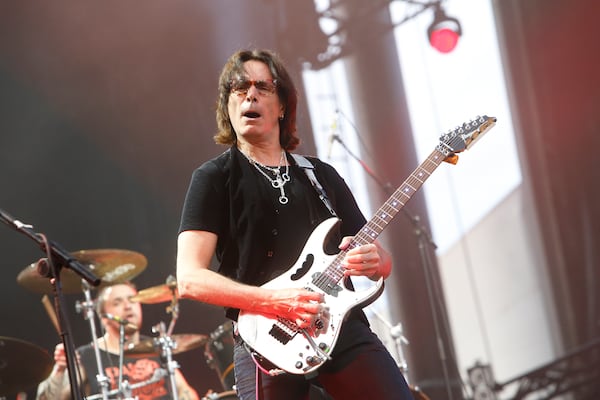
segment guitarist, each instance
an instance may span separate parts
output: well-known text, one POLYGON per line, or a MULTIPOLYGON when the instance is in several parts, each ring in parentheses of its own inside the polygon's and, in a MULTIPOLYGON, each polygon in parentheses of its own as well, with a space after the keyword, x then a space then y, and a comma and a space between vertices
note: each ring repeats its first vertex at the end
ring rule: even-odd
MULTIPOLYGON (((324 189, 327 200, 322 200, 307 175, 290 154, 300 142, 296 134, 297 91, 278 55, 266 50, 246 50, 234 53, 226 63, 220 75, 216 117, 218 126, 215 142, 229 147, 227 151, 203 164, 193 172, 183 207, 178 238, 177 267, 178 288, 180 297, 225 307, 227 316, 235 321, 240 310, 280 316, 310 331, 327 310, 323 294, 298 287, 265 288, 259 287, 292 267, 314 228, 322 221, 334 215, 341 219, 339 230, 328 242, 328 254, 347 248, 351 238, 366 222, 345 182, 331 166, 315 158, 310 158, 317 180, 324 189), (214 255, 218 263, 217 271, 210 268, 214 255)), ((264 373, 269 369, 258 363, 258 358, 237 334, 234 322, 234 367, 237 393, 240 400, 308 400, 311 384, 321 386, 333 399, 413 399, 410 390, 390 353, 372 331, 362 310, 356 307, 348 313, 331 356, 315 373, 307 375, 264 373)), ((391 273, 391 256, 375 242, 348 250, 343 262, 345 281, 357 274, 376 280, 391 273)))

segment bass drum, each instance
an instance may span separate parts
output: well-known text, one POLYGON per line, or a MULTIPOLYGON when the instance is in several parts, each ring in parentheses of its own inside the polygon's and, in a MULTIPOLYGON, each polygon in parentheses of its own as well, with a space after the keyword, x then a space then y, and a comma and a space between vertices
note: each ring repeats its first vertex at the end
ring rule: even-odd
POLYGON ((238 400, 235 390, 230 390, 232 391, 228 391, 220 393, 212 393, 208 394, 200 400, 238 400))

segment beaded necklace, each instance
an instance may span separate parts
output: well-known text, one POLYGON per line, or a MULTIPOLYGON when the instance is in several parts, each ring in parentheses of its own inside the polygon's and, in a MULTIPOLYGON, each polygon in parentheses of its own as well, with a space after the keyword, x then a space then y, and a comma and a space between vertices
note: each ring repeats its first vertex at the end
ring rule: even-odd
POLYGON ((289 200, 285 192, 284 185, 290 181, 289 172, 289 165, 286 161, 285 151, 282 150, 278 167, 275 168, 264 165, 242 152, 242 153, 248 160, 264 177, 268 179, 272 187, 280 190, 279 202, 282 204, 287 204, 289 200), (275 175, 274 179, 262 169, 269 171, 275 175), (284 163, 285 165, 285 172, 281 173, 281 168, 284 163))

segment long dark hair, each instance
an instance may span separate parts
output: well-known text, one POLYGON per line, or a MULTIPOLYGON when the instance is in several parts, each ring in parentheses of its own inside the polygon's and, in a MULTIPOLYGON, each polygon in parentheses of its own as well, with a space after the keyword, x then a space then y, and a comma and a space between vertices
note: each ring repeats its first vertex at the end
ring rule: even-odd
POLYGON ((296 135, 296 120, 297 92, 293 82, 281 60, 273 51, 257 49, 253 50, 242 50, 235 53, 230 57, 224 66, 219 79, 219 91, 217 105, 216 116, 218 131, 214 138, 216 144, 233 145, 237 140, 236 134, 231 124, 228 109, 228 104, 230 92, 230 81, 244 74, 244 63, 251 60, 260 61, 268 67, 273 77, 277 82, 276 88, 279 99, 284 108, 284 117, 279 121, 280 133, 280 144, 286 151, 292 151, 299 145, 300 140, 296 135))

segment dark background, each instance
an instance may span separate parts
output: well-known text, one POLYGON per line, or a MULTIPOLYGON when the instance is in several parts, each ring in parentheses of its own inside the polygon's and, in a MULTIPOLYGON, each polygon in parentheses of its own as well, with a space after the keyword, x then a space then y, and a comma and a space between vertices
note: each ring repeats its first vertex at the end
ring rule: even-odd
MULTIPOLYGON (((50 2, 0 2, 0 208, 71 251, 107 248, 127 249, 142 253, 148 259, 148 268, 133 280, 140 289, 162 284, 175 270, 175 243, 180 210, 191 171, 202 162, 226 149, 212 142, 217 76, 228 55, 241 47, 264 47, 278 50, 293 72, 300 90, 299 131, 304 141, 298 153, 315 154, 301 83, 301 63, 323 48, 323 38, 316 27, 312 1, 225 0, 217 1, 116 1, 88 2, 57 0, 50 2)), ((567 0, 494 1, 524 177, 532 206, 531 224, 540 224, 547 260, 546 268, 552 280, 566 350, 599 335, 600 301, 597 296, 600 237, 600 169, 595 165, 599 148, 600 107, 598 3, 594 0, 571 1, 567 0)), ((0 336, 20 338, 51 351, 59 338, 40 302, 41 296, 16 284, 17 274, 44 254, 35 242, 7 226, 0 230, 0 336)), ((391 282, 390 292, 398 301, 398 313, 413 341, 409 355, 417 383, 431 384, 431 395, 441 379, 431 348, 435 347, 425 316, 417 317, 401 294, 402 283, 391 282)), ((373 85, 393 74, 398 81, 402 73, 388 66, 394 54, 388 39, 372 37, 357 42, 349 57, 350 71, 381 71, 381 77, 371 74, 373 85)), ((183 301, 175 333, 211 334, 225 321, 221 309, 183 301)), ((209 389, 221 390, 215 371, 207 367, 202 347, 176 356, 186 375, 201 396, 209 389)), ((365 103, 359 119, 400 127, 398 137, 410 137, 408 124, 386 120, 383 109, 362 91, 357 78, 353 84, 365 103)), ((409 144, 402 168, 395 168, 398 156, 379 144, 381 157, 374 166, 398 173, 398 182, 417 165, 409 144)), ((74 310, 82 295, 67 295, 72 337, 77 345, 91 340, 87 321, 74 310)), ((170 321, 164 304, 144 305, 146 335, 158 321, 170 321)), ((414 242, 401 240, 394 254, 416 254, 414 242)), ((398 114, 404 116, 405 104, 401 90, 394 90, 398 114)), ((398 237, 412 237, 410 224, 397 224, 398 237)), ((358 24, 348 37, 364 37, 365 27, 358 24)), ((362 2, 348 1, 348 10, 359 12, 362 2)), ((412 200, 417 208, 423 204, 420 195, 412 200)), ((375 135, 384 130, 360 129, 375 135)), ((415 272, 408 261, 407 273, 415 272)))

